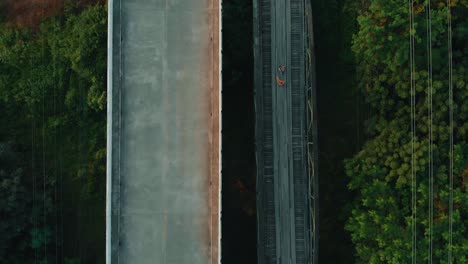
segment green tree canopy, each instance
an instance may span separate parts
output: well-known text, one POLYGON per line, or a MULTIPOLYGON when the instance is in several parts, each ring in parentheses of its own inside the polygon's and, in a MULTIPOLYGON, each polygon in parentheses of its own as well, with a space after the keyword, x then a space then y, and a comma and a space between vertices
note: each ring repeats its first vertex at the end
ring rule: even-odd
POLYGON ((82 9, 71 6, 61 15, 45 19, 39 27, 33 29, 21 28, 0 24, 0 108, 2 112, 0 136, 0 142, 14 142, 16 154, 24 161, 7 170, 1 169, 2 216, 6 214, 11 221, 5 222, 16 227, 0 226, 1 237, 0 258, 8 263, 30 263, 34 252, 40 252, 36 260, 44 260, 62 252, 61 259, 88 261, 104 261, 104 223, 106 135, 106 83, 107 11, 105 5, 95 5, 82 9), (25 242, 12 253, 6 245, 16 245, 19 240, 25 242), (31 226, 31 217, 40 214, 37 224, 31 226), (85 225, 93 217, 101 217, 91 226, 85 225), (58 228, 57 224, 64 225, 63 230, 58 228))
MULTIPOLYGON (((352 213, 346 228, 350 231, 355 244, 359 263, 410 263, 412 251, 412 154, 410 68, 410 33, 414 35, 415 41, 416 116, 415 163, 414 167, 417 181, 417 262, 428 261, 429 233, 428 205, 429 201, 429 129, 428 70, 426 1, 415 1, 415 32, 410 32, 408 2, 381 0, 361 1, 361 10, 358 18, 359 28, 353 39, 353 48, 358 66, 358 85, 371 107, 372 114, 367 123, 368 132, 371 138, 357 155, 346 162, 346 170, 350 178, 349 188, 358 194, 352 203, 352 213)), ((447 263, 449 232, 449 155, 450 151, 449 136, 449 107, 447 10, 446 1, 432 1, 432 40, 433 89, 432 96, 433 117, 432 134, 433 143, 434 207, 433 224, 434 262, 447 263)), ((467 263, 468 237, 466 224, 468 200, 466 189, 466 180, 468 176, 468 103, 468 19, 468 1, 452 1, 453 45, 454 141, 454 171, 453 254, 454 263, 467 263)))

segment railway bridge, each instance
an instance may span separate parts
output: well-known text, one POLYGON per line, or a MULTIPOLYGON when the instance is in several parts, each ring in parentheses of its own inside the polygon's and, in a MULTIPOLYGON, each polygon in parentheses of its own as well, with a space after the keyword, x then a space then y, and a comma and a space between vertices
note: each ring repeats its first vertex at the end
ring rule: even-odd
POLYGON ((256 0, 255 3, 254 36, 256 128, 257 172, 258 261, 261 264, 277 263, 282 264, 290 263, 301 264, 318 263, 318 217, 317 136, 315 111, 315 85, 314 56, 311 6, 309 0, 256 0))

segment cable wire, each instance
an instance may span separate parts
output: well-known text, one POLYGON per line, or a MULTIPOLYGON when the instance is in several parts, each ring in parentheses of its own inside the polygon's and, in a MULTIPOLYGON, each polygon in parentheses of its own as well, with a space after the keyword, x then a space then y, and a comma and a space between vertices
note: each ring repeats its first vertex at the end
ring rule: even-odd
POLYGON ((412 264, 415 264, 417 260, 417 229, 416 231, 417 223, 417 199, 416 184, 417 184, 415 172, 415 135, 416 137, 415 129, 416 131, 415 122, 415 100, 416 96, 415 91, 415 80, 414 76, 415 68, 415 62, 414 33, 414 0, 409 0, 410 27, 409 32, 410 54, 410 90, 411 112, 410 116, 411 122, 411 147, 412 151, 411 158, 411 187, 412 195, 411 193, 412 209, 412 227, 411 225, 412 233, 412 264))
POLYGON ((434 192, 433 163, 433 134, 432 130, 433 122, 433 93, 432 76, 433 72, 432 63, 432 25, 431 4, 431 0, 427 0, 427 42, 428 64, 428 93, 428 108, 429 130, 428 148, 429 162, 429 184, 428 219, 429 217, 428 226, 429 245, 428 248, 428 263, 432 264, 433 258, 433 208, 434 192))
MULTIPOLYGON (((30 91, 31 101, 30 100, 31 106, 31 165, 32 187, 32 216, 33 228, 34 232, 33 233, 34 239, 38 239, 39 232, 38 231, 38 224, 37 213, 38 211, 36 205, 36 188, 37 182, 36 184, 35 163, 35 136, 34 138, 35 130, 35 111, 34 89, 31 87, 30 91)), ((32 87, 33 81, 33 77, 31 76, 32 68, 34 64, 34 58, 30 53, 30 63, 29 67, 30 71, 30 76, 29 83, 32 87)), ((34 247, 34 263, 38 263, 38 247, 34 247)), ((36 4, 34 1, 32 5, 32 10, 35 11, 36 9, 36 4)))
MULTIPOLYGON (((45 98, 46 100, 45 91, 46 87, 43 83, 42 90, 42 144, 43 148, 42 149, 43 181, 43 222, 44 249, 44 253, 45 263, 49 262, 48 261, 47 254, 47 235, 46 237, 47 224, 46 213, 47 215, 46 202, 46 175, 45 156, 46 156, 45 152, 46 148, 45 131, 45 98)), ((42 54, 43 66, 46 70, 45 51, 45 38, 43 38, 42 45, 42 54)), ((40 24, 45 17, 45 0, 42 3, 42 16, 40 22, 40 24)))
POLYGON ((447 0, 447 7, 448 15, 447 13, 448 31, 448 44, 449 84, 449 129, 450 133, 449 144, 449 158, 450 162, 449 167, 449 234, 448 257, 448 263, 451 264, 452 262, 453 231, 453 181, 454 147, 454 137, 453 132, 454 128, 453 113, 453 80, 452 76, 453 72, 453 64, 452 41, 452 28, 451 5, 451 0, 447 0))
MULTIPOLYGON (((64 236, 64 225, 63 208, 64 200, 63 195, 64 191, 63 184, 64 179, 63 174, 63 148, 62 144, 59 144, 58 166, 58 170, 60 183, 59 187, 60 189, 59 193, 60 201, 60 250, 59 257, 63 260, 65 255, 64 252, 64 243, 65 245, 64 236)), ((59 73, 59 93, 60 97, 59 111, 58 111, 61 118, 64 116, 63 99, 61 89, 63 89, 63 75, 59 73)), ((62 125, 58 130, 58 134, 59 138, 63 139, 62 134, 62 125)), ((61 6, 60 14, 65 14, 65 4, 61 6)), ((62 22, 60 22, 60 26, 63 26, 62 22)))
MULTIPOLYGON (((35 148, 34 133, 35 120, 34 105, 35 103, 33 99, 34 97, 33 89, 30 89, 31 97, 31 153, 31 165, 32 187, 32 216, 33 228, 35 232, 37 232, 37 228, 36 207, 36 186, 35 165, 35 157, 34 152, 35 148)), ((37 248, 34 248, 34 263, 37 263, 38 256, 38 252, 37 248)), ((30 60, 30 64, 29 67, 32 67, 33 63, 33 59, 31 54, 30 56, 31 56, 30 60)), ((32 84, 31 75, 30 77, 30 85, 32 84)), ((37 235, 37 233, 33 234, 37 235)))
MULTIPOLYGON (((58 182, 57 163, 56 156, 57 158, 57 132, 56 125, 54 125, 53 130, 53 134, 54 138, 53 143, 53 154, 55 155, 53 164, 54 172, 54 202, 55 200, 54 206, 55 206, 54 210, 55 214, 55 263, 58 264, 58 197, 57 186, 58 182)), ((57 117, 57 112, 56 99, 57 95, 56 66, 56 56, 52 54, 53 78, 54 82, 53 87, 53 116, 55 120, 57 117)), ((56 35, 56 26, 54 26, 54 35, 56 35)))

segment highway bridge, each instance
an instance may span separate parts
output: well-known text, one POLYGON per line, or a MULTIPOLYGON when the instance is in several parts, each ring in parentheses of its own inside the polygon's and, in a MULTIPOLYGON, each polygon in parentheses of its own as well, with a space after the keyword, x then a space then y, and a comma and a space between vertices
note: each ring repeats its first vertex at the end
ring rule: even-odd
POLYGON ((108 100, 107 213, 107 263, 164 264, 219 264, 219 199, 220 185, 219 160, 220 146, 219 141, 220 63, 220 9, 219 0, 109 0, 108 100))
POLYGON ((256 0, 254 9, 255 89, 256 123, 257 179, 258 256, 258 264, 304 264, 317 263, 318 237, 317 226, 318 192, 316 132, 313 35, 312 28, 312 12, 309 0, 256 0))

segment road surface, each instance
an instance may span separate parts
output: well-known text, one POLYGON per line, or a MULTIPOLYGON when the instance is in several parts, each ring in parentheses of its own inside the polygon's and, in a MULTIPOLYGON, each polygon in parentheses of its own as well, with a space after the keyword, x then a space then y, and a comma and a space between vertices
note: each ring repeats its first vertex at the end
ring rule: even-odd
POLYGON ((219 0, 110 0, 109 6, 108 168, 107 221, 107 263, 213 264, 219 261, 219 126, 220 79, 219 66, 219 0))

